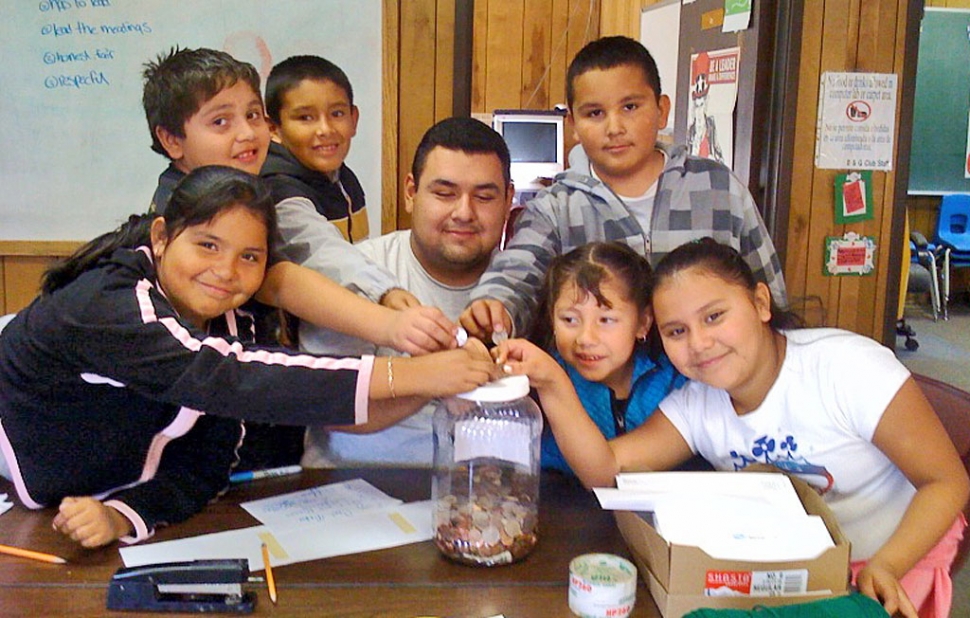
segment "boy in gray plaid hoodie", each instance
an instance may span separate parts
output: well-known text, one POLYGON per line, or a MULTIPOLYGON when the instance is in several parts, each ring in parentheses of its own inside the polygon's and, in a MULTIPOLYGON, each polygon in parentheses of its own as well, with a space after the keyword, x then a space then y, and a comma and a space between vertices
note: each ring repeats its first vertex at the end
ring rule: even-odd
POLYGON ((554 257, 592 241, 619 241, 644 254, 654 266, 665 255, 685 242, 708 236, 739 251, 757 277, 767 283, 777 304, 785 308, 787 301, 781 265, 753 199, 746 187, 726 166, 713 160, 689 156, 684 146, 667 147, 656 142, 658 131, 666 126, 671 100, 662 94, 656 62, 642 44, 627 37, 614 36, 590 42, 575 57, 567 72, 567 104, 575 135, 582 147, 570 155, 570 169, 556 176, 556 182, 527 204, 516 221, 514 233, 504 250, 496 254, 471 295, 472 301, 460 318, 468 333, 487 339, 494 333, 528 335, 545 273, 554 257))

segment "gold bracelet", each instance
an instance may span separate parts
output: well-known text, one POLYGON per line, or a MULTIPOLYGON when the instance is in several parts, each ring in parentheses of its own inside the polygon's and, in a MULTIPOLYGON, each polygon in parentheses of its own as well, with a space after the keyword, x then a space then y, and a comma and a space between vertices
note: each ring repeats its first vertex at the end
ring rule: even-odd
POLYGON ((396 398, 396 395, 394 385, 394 380, 392 360, 394 358, 389 356, 387 359, 387 383, 391 398, 396 398))

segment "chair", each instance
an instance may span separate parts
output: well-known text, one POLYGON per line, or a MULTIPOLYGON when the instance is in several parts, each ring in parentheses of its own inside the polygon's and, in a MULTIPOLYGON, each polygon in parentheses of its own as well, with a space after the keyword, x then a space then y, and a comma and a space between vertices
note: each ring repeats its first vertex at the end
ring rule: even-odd
MULTIPOLYGON (((913 377, 936 412, 957 449, 966 469, 970 474, 970 393, 930 377, 914 373, 913 377)), ((970 549, 970 529, 968 529, 958 547, 957 554, 951 566, 950 573, 955 575, 967 560, 970 549)), ((970 520, 970 501, 964 508, 964 515, 970 520)))
POLYGON ((946 319, 950 292, 950 277, 951 269, 970 267, 970 218, 970 194, 949 194, 942 198, 934 242, 942 253, 943 263, 943 270, 942 274, 943 288, 942 300, 944 319, 946 319))
MULTIPOLYGON (((940 249, 933 243, 929 243, 923 235, 916 231, 911 231, 909 243, 912 265, 918 265, 927 271, 929 280, 929 291, 932 308, 933 321, 937 321, 942 309, 940 290, 940 273, 938 267, 937 257, 940 249)), ((911 269, 910 280, 917 278, 911 269)))

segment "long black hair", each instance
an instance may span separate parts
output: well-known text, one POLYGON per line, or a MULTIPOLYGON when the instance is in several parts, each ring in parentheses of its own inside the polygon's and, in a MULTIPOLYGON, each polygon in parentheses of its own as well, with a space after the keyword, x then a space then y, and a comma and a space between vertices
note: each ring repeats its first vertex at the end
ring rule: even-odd
POLYGON ((178 183, 162 216, 152 213, 130 216, 126 222, 115 230, 102 235, 85 244, 69 257, 47 270, 42 281, 41 292, 48 295, 69 284, 86 271, 90 270, 119 249, 132 249, 150 245, 151 223, 160 216, 164 218, 168 238, 174 238, 188 227, 207 223, 227 209, 242 206, 262 220, 268 230, 267 244, 271 251, 277 228, 274 203, 265 182, 256 176, 227 166, 205 166, 196 169, 178 183))

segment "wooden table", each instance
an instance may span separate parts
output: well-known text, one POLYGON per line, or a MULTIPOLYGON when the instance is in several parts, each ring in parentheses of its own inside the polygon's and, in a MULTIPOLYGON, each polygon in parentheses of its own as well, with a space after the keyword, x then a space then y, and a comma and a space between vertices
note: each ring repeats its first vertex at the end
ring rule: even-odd
MULTIPOLYGON (((593 496, 574 480, 554 473, 544 473, 541 486, 539 543, 531 555, 519 564, 489 568, 461 566, 443 557, 430 541, 395 548, 288 565, 274 569, 279 592, 278 605, 271 604, 263 584, 246 585, 259 596, 254 615, 290 616, 398 617, 435 616, 459 618, 486 618, 500 613, 509 618, 568 617, 568 565, 573 556, 600 551, 631 557, 610 513, 600 509, 593 496)), ((132 616, 136 614, 106 611, 106 583, 123 563, 116 546, 86 551, 50 529, 54 510, 30 511, 17 506, 0 517, 0 542, 64 556, 69 565, 53 565, 0 554, 0 615, 7 616, 132 616)), ((160 529, 148 543, 256 525, 255 521, 238 503, 348 479, 363 478, 388 494, 407 502, 429 498, 431 483, 429 470, 379 469, 306 471, 296 476, 262 480, 233 487, 225 496, 185 523, 160 529)), ((661 616, 641 580, 633 616, 637 618, 661 616)), ((0 478, 0 492, 14 493, 12 487, 0 478)))

